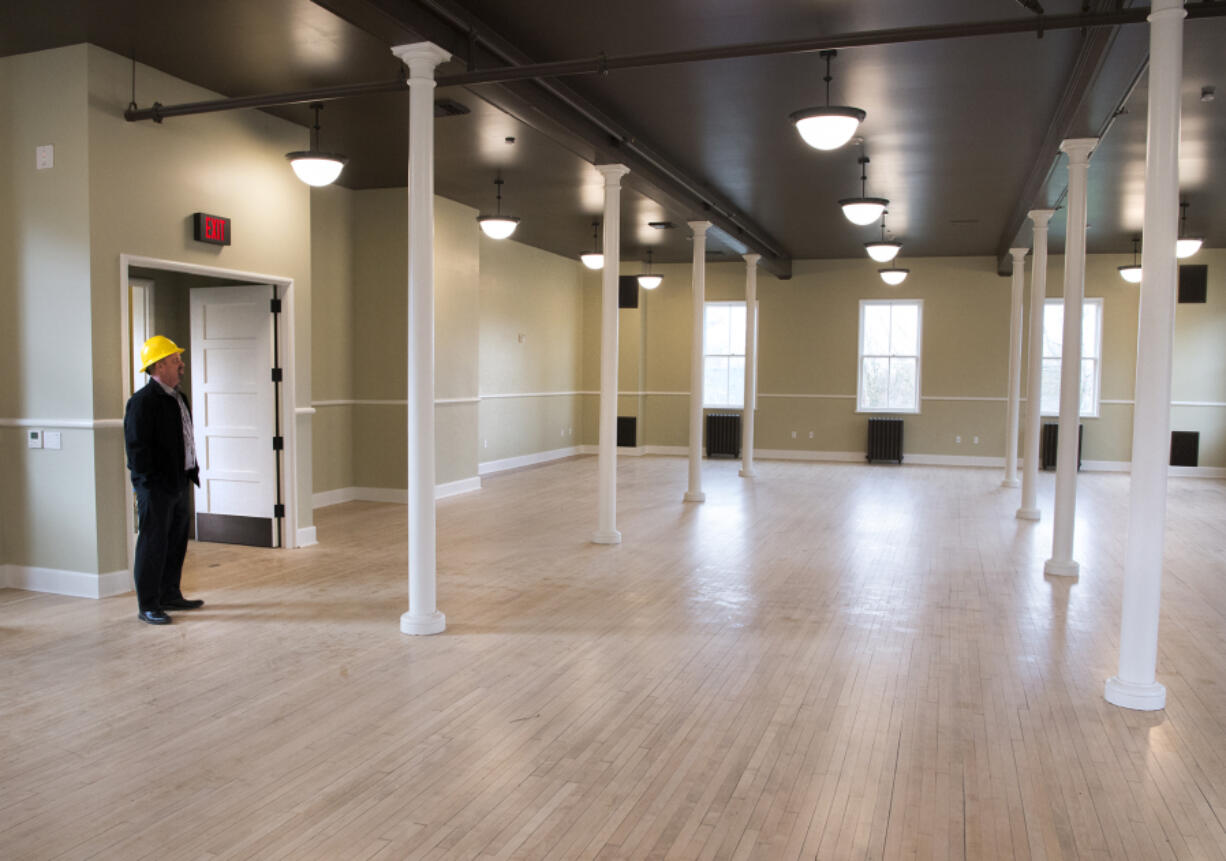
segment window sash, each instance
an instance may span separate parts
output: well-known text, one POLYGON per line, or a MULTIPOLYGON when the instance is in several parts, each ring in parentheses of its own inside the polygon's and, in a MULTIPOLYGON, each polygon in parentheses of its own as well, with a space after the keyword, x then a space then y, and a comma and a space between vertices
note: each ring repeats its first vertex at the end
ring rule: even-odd
POLYGON ((860 300, 859 358, 857 380, 857 412, 920 413, 921 399, 922 300, 860 300), (907 316, 914 316, 914 331, 900 329, 895 309, 905 309, 907 316), (874 324, 885 327, 883 331, 869 331, 874 324), (876 349, 866 353, 870 340, 876 349), (887 307, 888 313, 883 317, 880 311, 887 307))
MULTIPOLYGON (((1103 301, 1101 297, 1083 298, 1083 320, 1079 418, 1096 418, 1100 416, 1101 388, 1103 301), (1087 338, 1087 327, 1092 327, 1091 338, 1087 338)), ((1049 418, 1059 416, 1063 335, 1063 299, 1045 299, 1042 336, 1043 352, 1041 360, 1040 395, 1040 415, 1049 418), (1049 332, 1048 323, 1057 324, 1055 332, 1049 332)))

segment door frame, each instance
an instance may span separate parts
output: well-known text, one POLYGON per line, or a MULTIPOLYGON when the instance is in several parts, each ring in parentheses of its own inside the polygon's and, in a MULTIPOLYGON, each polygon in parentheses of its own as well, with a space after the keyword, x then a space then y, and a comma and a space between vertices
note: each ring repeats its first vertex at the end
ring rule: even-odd
MULTIPOLYGON (((124 404, 131 396, 132 377, 129 365, 132 356, 129 332, 129 271, 132 266, 277 286, 283 312, 279 315, 282 344, 279 359, 282 367, 283 379, 278 409, 284 445, 283 455, 286 468, 282 470, 281 489, 285 507, 285 527, 281 548, 288 549, 299 547, 298 464, 296 421, 299 412, 296 403, 296 325, 293 278, 121 253, 119 263, 121 290, 121 355, 124 404)), ((134 543, 135 523, 131 482, 124 481, 125 507, 130 560, 134 543)))

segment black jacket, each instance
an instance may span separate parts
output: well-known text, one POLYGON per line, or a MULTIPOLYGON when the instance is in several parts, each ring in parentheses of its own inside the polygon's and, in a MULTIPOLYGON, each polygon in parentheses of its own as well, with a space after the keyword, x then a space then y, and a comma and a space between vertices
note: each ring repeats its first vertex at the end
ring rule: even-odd
POLYGON ((198 467, 186 472, 184 465, 185 457, 180 410, 175 398, 167 394, 156 380, 151 379, 147 385, 135 393, 127 403, 124 421, 125 446, 133 487, 139 490, 158 490, 172 494, 181 493, 189 481, 199 485, 198 467))

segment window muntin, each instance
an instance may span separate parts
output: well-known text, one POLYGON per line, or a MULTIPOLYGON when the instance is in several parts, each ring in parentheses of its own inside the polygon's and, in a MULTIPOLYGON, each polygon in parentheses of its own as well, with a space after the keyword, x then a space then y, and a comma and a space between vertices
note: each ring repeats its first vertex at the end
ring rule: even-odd
MULTIPOLYGON (((1082 328, 1082 342, 1080 408, 1081 417, 1099 417, 1102 339, 1102 317, 1103 299, 1090 298, 1083 301, 1082 328)), ((1046 299, 1044 306, 1040 387, 1040 411, 1042 416, 1059 416, 1063 328, 1063 299, 1046 299)))
POLYGON ((918 413, 920 405, 920 351, 922 324, 922 300, 861 300, 860 307, 859 368, 857 392, 857 411, 918 413))

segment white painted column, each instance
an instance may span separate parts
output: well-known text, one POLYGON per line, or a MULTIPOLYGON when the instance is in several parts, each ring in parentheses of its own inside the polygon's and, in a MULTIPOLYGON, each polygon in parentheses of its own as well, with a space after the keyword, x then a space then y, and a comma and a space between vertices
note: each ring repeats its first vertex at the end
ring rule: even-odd
POLYGON ((400 629, 404 634, 421 635, 440 633, 445 629, 445 616, 436 607, 435 437, 434 432, 434 172, 434 67, 450 58, 450 54, 430 42, 394 46, 391 51, 409 67, 410 109, 408 185, 408 569, 409 610, 401 616, 400 629))
POLYGON ((1008 371, 1008 396, 1006 418, 1005 477, 1002 483, 1002 487, 1017 487, 1019 483, 1016 477, 1019 405, 1022 350, 1022 309, 1024 286, 1025 259, 1028 248, 1010 248, 1013 261, 1011 288, 1010 341, 1008 371))
POLYGON ((691 221, 687 223, 693 232, 692 295, 692 324, 689 447, 689 486, 683 498, 687 502, 705 502, 705 495, 702 489, 702 459, 701 452, 703 432, 702 424, 703 412, 703 341, 704 321, 706 232, 712 224, 707 221, 691 221))
POLYGON ((1090 156, 1098 141, 1092 138, 1062 140, 1059 148, 1069 156, 1068 204, 1066 229, 1060 405, 1055 496, 1053 516, 1053 555, 1045 564, 1044 573, 1062 576, 1077 576, 1079 567, 1072 557, 1074 534, 1078 450, 1079 446, 1081 354, 1086 241, 1088 168, 1090 156))
POLYGON ((757 305, 756 295, 757 279, 757 265, 761 255, 754 253, 742 255, 746 263, 746 286, 745 290, 746 312, 744 403, 742 422, 742 467, 738 474, 743 477, 752 477, 756 475, 753 462, 754 433, 756 414, 756 373, 757 351, 756 337, 757 329, 756 317, 757 305))
POLYGON ((1174 252, 1177 236, 1179 180, 1178 162, 1184 9, 1181 0, 1153 0, 1150 16, 1150 56, 1143 254, 1130 488, 1129 525, 1125 555, 1119 672, 1105 684, 1105 699, 1116 705, 1137 710, 1156 710, 1165 708, 1166 690, 1156 679, 1156 669, 1169 450, 1173 327, 1176 301, 1177 267, 1174 252))
POLYGON ((620 273, 620 179, 630 171, 623 164, 608 164, 595 166, 604 178, 603 251, 601 322, 601 380, 598 452, 598 526, 591 540, 598 544, 619 544, 622 536, 616 527, 616 474, 617 464, 616 447, 619 316, 618 280, 620 273))
POLYGON ((1048 223, 1056 211, 1047 209, 1031 210, 1028 215, 1033 225, 1033 250, 1027 357, 1027 401, 1021 493, 1021 505, 1015 514, 1019 520, 1040 520, 1040 511, 1037 505, 1037 477, 1039 456, 1041 412, 1040 397, 1042 354, 1042 331, 1045 300, 1048 248, 1048 223))

